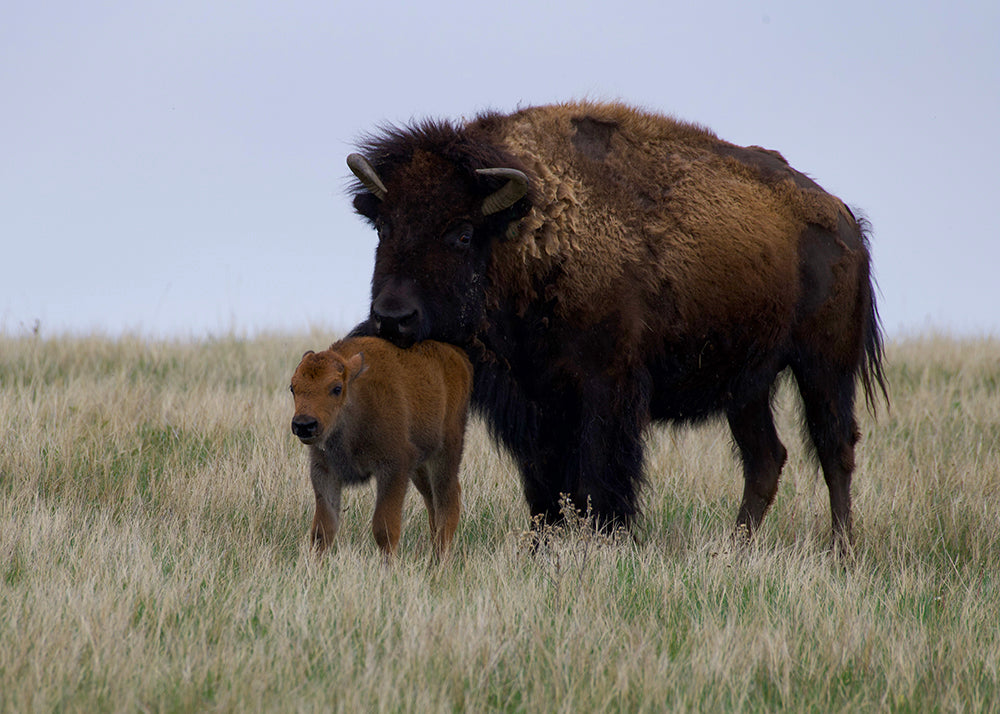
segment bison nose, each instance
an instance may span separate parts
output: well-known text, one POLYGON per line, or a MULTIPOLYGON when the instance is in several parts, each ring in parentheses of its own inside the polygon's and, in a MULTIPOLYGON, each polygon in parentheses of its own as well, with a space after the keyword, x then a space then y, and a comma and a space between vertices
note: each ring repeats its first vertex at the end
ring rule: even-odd
POLYGON ((315 418, 305 415, 296 415, 292 421, 291 428, 294 435, 301 439, 310 439, 315 437, 319 431, 319 422, 315 418))
POLYGON ((394 343, 400 347, 407 347, 425 336, 425 318, 415 282, 411 279, 392 276, 382 283, 373 298, 371 309, 371 319, 377 335, 394 343))
POLYGON ((373 307, 372 313, 374 325, 378 335, 402 346, 407 346, 416 341, 420 324, 420 310, 407 307, 398 307, 388 308, 377 303, 373 307))

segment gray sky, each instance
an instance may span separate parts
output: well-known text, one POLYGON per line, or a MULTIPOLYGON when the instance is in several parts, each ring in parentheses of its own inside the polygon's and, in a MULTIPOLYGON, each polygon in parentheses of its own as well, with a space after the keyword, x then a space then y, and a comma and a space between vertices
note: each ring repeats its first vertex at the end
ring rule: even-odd
POLYGON ((622 100, 707 125, 728 141, 778 149, 799 169, 870 217, 882 317, 891 338, 934 328, 958 334, 1000 334, 1000 2, 918 2, 614 2, 510 0, 501 3, 423 2, 121 2, 6 0, 0 13, 0 331, 19 335, 39 320, 44 335, 67 331, 189 336, 275 329, 348 328, 365 316, 376 236, 350 210, 345 159, 359 135, 380 125, 581 98, 622 100))

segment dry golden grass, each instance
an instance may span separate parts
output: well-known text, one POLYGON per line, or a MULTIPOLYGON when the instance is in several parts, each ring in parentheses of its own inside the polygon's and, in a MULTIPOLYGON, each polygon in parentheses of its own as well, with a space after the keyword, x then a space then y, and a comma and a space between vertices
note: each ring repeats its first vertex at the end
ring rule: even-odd
POLYGON ((984 711, 1000 709, 1000 344, 995 340, 914 339, 890 345, 888 359, 893 406, 876 421, 864 415, 855 490, 855 560, 841 563, 827 553, 830 526, 825 486, 801 444, 795 393, 786 385, 778 396, 779 428, 790 454, 776 502, 754 545, 734 549, 729 538, 741 490, 740 473, 722 424, 650 433, 645 517, 632 537, 602 538, 573 523, 532 552, 523 537, 527 518, 515 471, 473 423, 463 467, 464 508, 452 559, 433 566, 423 504, 411 490, 399 561, 382 567, 368 528, 373 498, 367 487, 349 492, 339 544, 322 562, 311 556, 306 538, 312 507, 303 448, 290 436, 288 379, 303 350, 328 345, 333 335, 317 334, 190 343, 91 338, 0 337, 0 710, 57 710, 603 711, 814 710, 984 711))

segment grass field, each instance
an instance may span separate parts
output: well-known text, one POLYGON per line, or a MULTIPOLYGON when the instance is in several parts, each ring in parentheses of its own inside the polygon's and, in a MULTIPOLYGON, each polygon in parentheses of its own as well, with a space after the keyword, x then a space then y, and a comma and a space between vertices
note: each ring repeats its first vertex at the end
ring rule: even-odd
POLYGON ((463 464, 464 511, 451 561, 432 566, 423 502, 411 488, 398 563, 382 566, 369 529, 374 494, 367 486, 347 493, 337 549, 318 561, 307 547, 313 500, 306 474, 306 450, 290 435, 288 380, 303 350, 323 348, 334 335, 308 335, 181 342, 92 338, 0 337, 0 708, 4 711, 526 711, 1000 711, 1000 341, 923 338, 889 344, 887 360, 893 405, 876 420, 864 413, 854 490, 856 553, 852 562, 839 562, 827 552, 830 526, 826 488, 801 443, 796 394, 787 384, 778 395, 779 429, 790 453, 776 502, 753 545, 735 548, 729 539, 743 484, 723 424, 651 432, 644 514, 634 537, 601 538, 573 522, 533 554, 525 536, 527 516, 516 473, 473 422, 463 464))

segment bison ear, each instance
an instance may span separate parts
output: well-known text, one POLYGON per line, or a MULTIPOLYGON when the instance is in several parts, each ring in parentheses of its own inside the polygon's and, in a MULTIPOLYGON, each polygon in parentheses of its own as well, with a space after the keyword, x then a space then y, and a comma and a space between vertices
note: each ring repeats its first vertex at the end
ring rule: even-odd
POLYGON ((363 352, 359 352, 346 361, 345 365, 347 374, 347 381, 351 382, 367 370, 368 366, 365 361, 363 352))
POLYGON ((302 358, 303 359, 306 357, 316 353, 312 350, 307 350, 307 351, 303 353, 302 358))
POLYGON ((353 204, 355 211, 373 223, 377 217, 381 201, 372 194, 368 192, 357 194, 353 200, 353 204))

